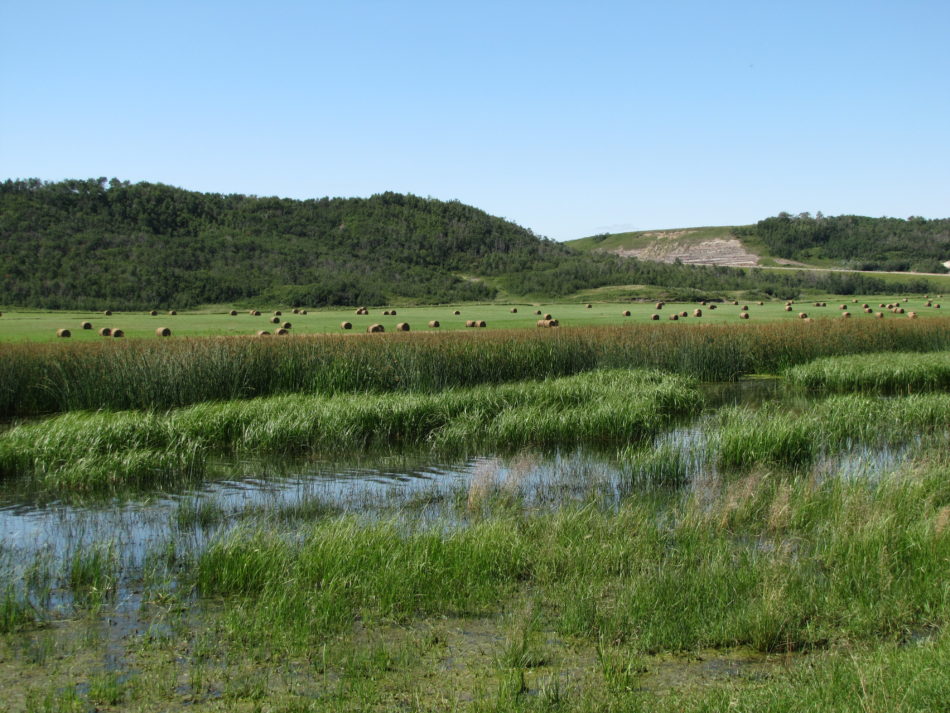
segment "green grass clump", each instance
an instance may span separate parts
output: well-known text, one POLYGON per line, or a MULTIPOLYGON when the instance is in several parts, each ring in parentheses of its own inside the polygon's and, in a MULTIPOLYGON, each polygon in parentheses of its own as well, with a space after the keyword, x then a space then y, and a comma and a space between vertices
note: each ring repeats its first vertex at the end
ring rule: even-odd
MULTIPOLYGON (((80 344, 0 344, 0 416, 11 417, 84 409, 164 409, 203 402, 296 393, 411 392, 433 393, 446 389, 567 375, 604 368, 658 368, 709 381, 734 380, 747 373, 770 373, 823 356, 889 351, 929 351, 950 349, 950 320, 939 319, 894 321, 825 319, 807 325, 799 320, 751 324, 708 324, 700 322, 591 327, 563 327, 551 330, 512 330, 299 337, 275 340, 236 337, 92 342, 80 344)), ((717 313, 733 307, 724 305, 717 313)))
POLYGON ((677 376, 645 371, 607 370, 542 381, 510 384, 494 388, 452 389, 434 394, 287 395, 261 399, 202 404, 165 413, 115 412, 72 412, 35 423, 16 426, 0 434, 0 476, 24 476, 51 490, 96 490, 155 483, 174 476, 191 477, 203 473, 210 454, 280 455, 310 453, 350 453, 372 448, 425 447, 466 452, 476 449, 503 450, 522 447, 587 444, 621 444, 646 438, 678 416, 697 410, 701 398, 693 381, 677 376))
POLYGON ((783 374, 789 383, 811 390, 831 392, 845 392, 860 391, 887 394, 950 390, 950 352, 922 353, 878 353, 824 358, 789 368, 783 374))

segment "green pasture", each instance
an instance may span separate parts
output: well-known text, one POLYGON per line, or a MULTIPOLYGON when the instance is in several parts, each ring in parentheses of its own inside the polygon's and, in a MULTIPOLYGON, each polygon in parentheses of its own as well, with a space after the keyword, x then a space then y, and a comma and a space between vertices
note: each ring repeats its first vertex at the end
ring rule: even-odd
POLYGON ((0 320, 0 342, 57 341, 57 329, 69 329, 72 341, 102 341, 97 331, 103 327, 123 330, 126 339, 156 338, 156 328, 167 327, 175 337, 255 335, 260 331, 273 332, 285 322, 291 322, 290 334, 363 333, 371 324, 382 324, 386 332, 395 332, 399 323, 407 323, 412 331, 464 330, 467 320, 484 320, 488 330, 537 328, 537 321, 548 313, 563 326, 582 326, 619 325, 649 322, 655 313, 661 322, 669 322, 671 315, 680 314, 678 321, 689 323, 739 323, 743 305, 748 307, 748 323, 796 320, 801 312, 814 319, 842 319, 840 305, 845 305, 852 319, 873 319, 875 315, 863 313, 862 305, 866 303, 886 319, 908 319, 907 314, 894 314, 878 305, 899 303, 907 312, 916 311, 921 318, 947 315, 949 306, 927 307, 925 296, 875 295, 844 299, 840 296, 797 302, 786 312, 784 300, 725 302, 711 303, 704 307, 698 302, 668 302, 658 310, 654 301, 614 302, 569 303, 467 304, 438 306, 380 307, 369 309, 369 315, 356 315, 353 308, 307 310, 307 314, 294 314, 291 308, 261 310, 261 316, 253 316, 245 309, 230 317, 230 306, 216 306, 153 316, 143 312, 115 312, 110 316, 90 311, 3 310, 0 320), (280 311, 279 324, 272 323, 275 311, 280 311), (815 301, 824 301, 828 306, 815 308, 815 301), (90 322, 92 329, 82 330, 82 322, 90 322), (350 322, 352 330, 343 330, 342 322, 350 322), (441 325, 437 328, 427 326, 434 319, 441 325), (702 310, 702 317, 693 316, 697 308, 702 310))

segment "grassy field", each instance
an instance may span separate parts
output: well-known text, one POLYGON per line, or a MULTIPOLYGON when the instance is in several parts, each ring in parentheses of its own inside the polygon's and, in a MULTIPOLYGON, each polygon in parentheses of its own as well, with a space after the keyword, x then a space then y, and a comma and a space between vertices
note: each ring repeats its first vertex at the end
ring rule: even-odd
POLYGON ((430 307, 388 307, 371 309, 369 316, 356 315, 353 310, 309 310, 307 315, 293 314, 291 309, 282 308, 278 324, 272 323, 274 310, 262 311, 262 316, 251 316, 246 309, 231 317, 227 306, 153 316, 140 312, 116 312, 109 316, 93 312, 39 311, 4 311, 0 320, 0 342, 56 341, 58 329, 69 329, 72 341, 101 341, 100 327, 120 328, 128 339, 157 339, 156 329, 166 326, 174 337, 257 335, 257 331, 273 332, 285 322, 291 322, 290 334, 363 333, 371 324, 381 324, 387 332, 395 331, 399 323, 408 323, 411 331, 444 331, 465 330, 467 320, 484 320, 488 330, 534 328, 543 314, 551 314, 563 326, 598 326, 649 322, 654 313, 666 322, 673 313, 687 312, 686 322, 727 323, 738 320, 742 305, 748 305, 749 321, 782 321, 796 319, 801 311, 816 319, 840 318, 839 304, 846 304, 854 319, 874 318, 862 312, 861 305, 867 303, 890 318, 907 318, 878 308, 878 304, 897 303, 924 316, 945 316, 949 310, 928 307, 922 295, 906 296, 896 295, 885 297, 878 295, 836 299, 826 297, 796 304, 792 312, 784 311, 785 301, 746 301, 734 306, 730 302, 718 303, 716 309, 703 308, 699 303, 668 303, 656 310, 655 302, 591 302, 589 310, 584 303, 506 304, 467 304, 430 307), (427 326, 433 319, 441 324, 438 329, 427 326), (828 302, 828 307, 814 307, 816 301, 828 302), (692 314, 697 307, 703 310, 702 318, 692 314), (352 324, 352 330, 341 329, 344 321, 352 324), (83 322, 89 322, 91 329, 82 329, 83 322), (396 314, 387 316, 382 312, 395 310, 396 314), (630 310, 629 318, 622 314, 630 310))

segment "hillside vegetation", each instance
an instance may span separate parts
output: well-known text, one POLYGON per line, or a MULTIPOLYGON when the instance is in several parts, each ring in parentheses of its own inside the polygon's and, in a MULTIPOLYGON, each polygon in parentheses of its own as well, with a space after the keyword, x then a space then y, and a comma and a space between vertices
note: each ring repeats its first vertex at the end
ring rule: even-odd
POLYGON ((657 295, 695 297, 749 290, 787 299, 808 289, 841 294, 927 291, 931 287, 921 280, 886 284, 858 275, 770 274, 716 267, 667 264, 600 253, 585 253, 536 235, 529 230, 459 202, 388 193, 365 198, 326 198, 303 200, 193 192, 161 184, 127 182, 102 178, 49 183, 33 179, 0 183, 0 304, 57 309, 144 309, 220 303, 298 304, 312 306, 405 303, 437 303, 495 299, 500 291, 515 296, 552 299, 607 286, 657 286, 657 295))

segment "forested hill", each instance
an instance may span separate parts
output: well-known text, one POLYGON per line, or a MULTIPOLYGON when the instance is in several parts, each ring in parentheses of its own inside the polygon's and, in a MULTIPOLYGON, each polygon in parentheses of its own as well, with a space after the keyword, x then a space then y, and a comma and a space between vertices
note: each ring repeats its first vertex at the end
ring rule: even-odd
POLYGON ((426 303, 493 299, 499 292, 495 285, 512 295, 551 299, 609 285, 646 286, 658 295, 714 296, 733 291, 751 291, 783 298, 797 297, 805 288, 841 294, 929 290, 925 282, 889 283, 857 274, 786 272, 778 274, 721 267, 668 264, 579 251, 535 235, 531 231, 467 205, 392 193, 363 198, 299 200, 193 192, 165 185, 96 179, 48 183, 33 179, 0 183, 0 305, 87 309, 181 308, 212 303, 298 304, 308 306, 379 304, 407 301, 426 303))
POLYGON ((781 213, 756 224, 734 229, 739 238, 752 238, 761 241, 773 256, 807 262, 832 262, 841 267, 857 270, 913 271, 920 272, 947 272, 943 263, 950 260, 950 219, 927 220, 921 217, 912 217, 906 220, 895 218, 875 218, 851 215, 832 216, 781 213))
POLYGON ((397 298, 434 302, 492 298, 495 289, 459 275, 495 275, 555 260, 571 251, 557 243, 540 239, 526 229, 464 204, 389 193, 366 198, 300 200, 200 193, 158 184, 99 180, 37 181, 7 181, 0 186, 0 266, 3 279, 0 303, 54 307, 105 306, 136 308, 230 302, 261 295, 274 300, 312 305, 378 303, 397 298))

